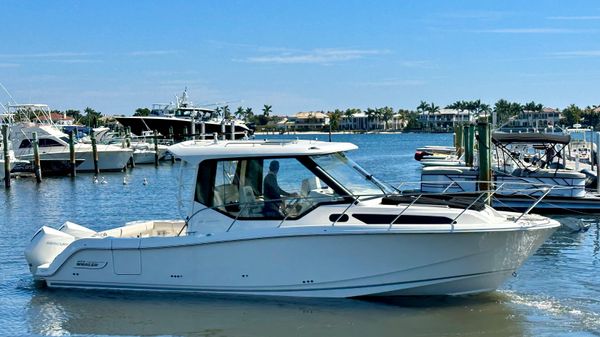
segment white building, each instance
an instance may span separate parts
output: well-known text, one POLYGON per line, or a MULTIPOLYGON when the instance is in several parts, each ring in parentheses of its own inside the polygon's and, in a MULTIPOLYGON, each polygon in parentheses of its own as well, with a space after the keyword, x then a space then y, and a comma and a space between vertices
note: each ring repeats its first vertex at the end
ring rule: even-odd
POLYGON ((424 111, 419 114, 419 119, 424 129, 429 129, 433 130, 446 131, 451 130, 455 125, 473 122, 475 118, 474 114, 468 111, 453 109, 441 109, 437 112, 432 113, 424 111))
POLYGON ((539 129, 543 129, 549 127, 553 127, 559 123, 561 118, 561 114, 558 109, 550 108, 543 108, 543 111, 524 111, 520 114, 506 126, 510 128, 539 129))
POLYGON ((351 118, 342 115, 340 122, 340 130, 360 130, 364 131, 375 130, 398 130, 402 129, 406 126, 406 122, 401 114, 394 114, 391 119, 387 121, 387 129, 386 126, 386 122, 380 118, 373 118, 369 119, 369 117, 366 113, 362 112, 353 114, 351 118))

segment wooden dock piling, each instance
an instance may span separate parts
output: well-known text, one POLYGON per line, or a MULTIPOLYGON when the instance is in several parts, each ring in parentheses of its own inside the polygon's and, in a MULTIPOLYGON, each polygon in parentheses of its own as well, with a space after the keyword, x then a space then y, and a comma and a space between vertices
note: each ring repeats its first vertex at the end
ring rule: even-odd
POLYGON ((156 167, 160 166, 159 165, 159 158, 158 139, 158 134, 157 130, 154 130, 153 136, 154 148, 155 153, 154 158, 154 162, 156 167))
POLYGON ((74 132, 72 129, 69 133, 69 142, 70 162, 70 173, 71 177, 75 177, 76 175, 76 160, 74 142, 74 132))
POLYGON ((91 131, 91 137, 92 153, 94 165, 94 171, 97 176, 100 172, 98 163, 99 165, 99 160, 95 135, 95 133, 93 129, 91 131))
POLYGON ((5 188, 10 188, 11 184, 10 177, 11 177, 10 168, 10 161, 9 150, 8 145, 9 147, 8 137, 9 139, 8 130, 8 125, 2 125, 3 148, 4 166, 4 170, 5 174, 4 179, 5 188))
POLYGON ((39 143, 38 139, 37 132, 33 132, 32 135, 34 154, 34 172, 36 179, 38 183, 42 182, 41 162, 40 158, 39 149, 39 143))
POLYGON ((205 131, 206 133, 205 127, 205 123, 203 120, 201 123, 201 140, 205 140, 206 138, 205 131))

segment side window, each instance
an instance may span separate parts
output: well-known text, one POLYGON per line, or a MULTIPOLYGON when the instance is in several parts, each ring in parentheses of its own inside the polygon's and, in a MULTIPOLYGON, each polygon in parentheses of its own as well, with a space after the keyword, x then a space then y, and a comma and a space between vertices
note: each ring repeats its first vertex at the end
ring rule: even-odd
POLYGON ((199 167, 195 197, 196 201, 213 208, 234 218, 243 219, 294 219, 308 212, 321 203, 341 200, 339 196, 300 162, 295 158, 267 159, 263 157, 243 160, 223 160, 202 162, 199 167))
POLYGON ((218 161, 216 167, 212 206, 220 208, 219 209, 231 211, 233 212, 239 210, 238 200, 239 202, 239 169, 238 171, 239 161, 218 161))
POLYGON ((19 148, 30 148, 32 147, 31 143, 29 139, 24 139, 19 146, 19 148))

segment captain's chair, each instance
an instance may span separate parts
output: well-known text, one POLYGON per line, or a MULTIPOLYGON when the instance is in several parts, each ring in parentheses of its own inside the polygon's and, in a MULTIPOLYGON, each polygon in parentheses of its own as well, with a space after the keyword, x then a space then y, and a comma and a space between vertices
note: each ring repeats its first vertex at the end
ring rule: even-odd
POLYGON ((254 194, 253 188, 250 186, 242 186, 240 189, 239 197, 240 205, 240 210, 239 217, 252 217, 261 214, 262 209, 262 205, 256 198, 254 194))

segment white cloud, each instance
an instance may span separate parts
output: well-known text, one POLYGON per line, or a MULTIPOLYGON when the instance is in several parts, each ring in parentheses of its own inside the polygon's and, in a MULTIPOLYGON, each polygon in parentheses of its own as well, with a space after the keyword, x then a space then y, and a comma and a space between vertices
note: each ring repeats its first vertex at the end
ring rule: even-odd
POLYGON ((89 53, 71 52, 47 52, 45 53, 41 53, 19 54, 0 54, 0 58, 47 58, 68 57, 77 57, 88 56, 93 55, 89 53))
POLYGON ((554 16, 550 17, 545 18, 547 19, 552 20, 600 20, 600 16, 554 16))
POLYGON ((472 32, 484 33, 488 33, 523 34, 540 34, 573 33, 585 33, 596 32, 596 30, 580 29, 574 29, 552 28, 502 28, 498 29, 477 30, 472 32))
POLYGON ((177 54, 181 51, 177 50, 150 50, 146 51, 134 51, 127 53, 127 55, 132 56, 153 56, 168 55, 177 54))
POLYGON ((556 52, 549 54, 553 56, 566 57, 600 57, 600 50, 580 50, 578 51, 572 51, 556 52))
POLYGON ((354 84, 359 86, 380 87, 408 86, 421 86, 426 84, 427 82, 423 80, 403 79, 381 79, 383 80, 375 81, 359 82, 354 84))
POLYGON ((329 64, 365 58, 365 57, 379 55, 389 53, 389 51, 383 50, 340 49, 314 49, 316 50, 295 53, 287 52, 273 55, 250 57, 240 60, 241 62, 258 63, 291 64, 329 64))

